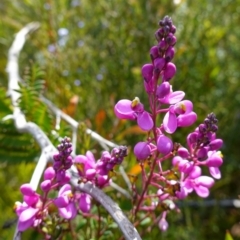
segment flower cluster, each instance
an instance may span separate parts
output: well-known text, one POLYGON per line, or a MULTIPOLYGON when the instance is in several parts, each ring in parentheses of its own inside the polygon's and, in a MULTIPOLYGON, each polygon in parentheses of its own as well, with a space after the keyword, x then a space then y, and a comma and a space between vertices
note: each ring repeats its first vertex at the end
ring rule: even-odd
POLYGON ((145 110, 144 106, 137 97, 132 101, 125 99, 119 101, 115 106, 114 111, 116 116, 120 119, 136 120, 141 129, 148 132, 146 140, 137 143, 134 148, 134 153, 142 168, 143 180, 143 188, 140 194, 136 192, 137 199, 135 209, 135 217, 139 210, 153 210, 159 206, 164 210, 159 221, 159 226, 161 230, 165 231, 169 225, 166 220, 167 212, 176 208, 173 201, 187 197, 189 193, 194 191, 201 197, 207 197, 209 194, 209 188, 213 186, 215 179, 221 178, 219 168, 223 161, 219 150, 223 144, 222 140, 216 138, 217 124, 217 120, 214 114, 209 114, 202 124, 193 132, 188 135, 187 139, 188 149, 172 141, 169 135, 173 134, 179 127, 190 127, 197 119, 197 115, 193 110, 193 103, 188 100, 183 100, 185 93, 182 91, 174 91, 170 82, 176 73, 176 66, 171 62, 174 56, 175 52, 174 46, 177 40, 175 35, 176 29, 170 17, 167 16, 159 22, 160 27, 155 34, 158 43, 150 49, 151 63, 145 64, 142 68, 143 84, 149 100, 150 112, 145 110), (213 178, 207 176, 202 175, 201 166, 207 166, 213 178), (172 167, 167 169, 163 169, 163 163, 169 159, 172 163, 172 167), (156 195, 150 195, 149 186, 156 187, 156 195), (150 165, 150 169, 148 173, 143 164, 146 159, 150 165), (150 198, 153 203, 149 206, 148 201, 144 200, 150 198), (161 114, 163 114, 161 124, 158 123, 161 114), (158 200, 156 205, 156 196, 158 200))
POLYGON ((86 155, 87 156, 79 155, 74 159, 71 157, 72 145, 69 138, 65 137, 58 146, 57 148, 59 152, 53 155, 53 166, 49 167, 44 171, 43 180, 40 185, 43 194, 39 194, 27 183, 22 185, 20 189, 23 196, 23 203, 19 202, 15 202, 15 210, 18 217, 18 231, 22 232, 31 227, 35 227, 41 232, 45 234, 46 239, 54 236, 58 228, 67 221, 75 218, 79 212, 87 214, 91 209, 91 197, 87 194, 80 192, 74 191, 69 183, 70 177, 68 171, 74 163, 76 165, 79 173, 80 181, 89 181, 102 188, 107 185, 111 178, 108 172, 113 171, 114 167, 122 162, 127 153, 126 147, 114 148, 111 153, 104 151, 100 159, 96 163, 93 155, 89 150, 86 155), (54 191, 56 197, 52 197, 54 191))
POLYGON ((114 148, 111 153, 104 151, 101 156, 101 157, 97 162, 95 159, 93 155, 89 150, 86 154, 87 155, 79 155, 75 157, 75 164, 78 170, 79 176, 81 177, 81 181, 86 182, 86 181, 90 181, 100 188, 104 188, 103 187, 108 185, 110 178, 112 174, 110 174, 114 169, 115 166, 121 164, 123 160, 127 155, 127 149, 125 146, 121 146, 118 148, 114 148))

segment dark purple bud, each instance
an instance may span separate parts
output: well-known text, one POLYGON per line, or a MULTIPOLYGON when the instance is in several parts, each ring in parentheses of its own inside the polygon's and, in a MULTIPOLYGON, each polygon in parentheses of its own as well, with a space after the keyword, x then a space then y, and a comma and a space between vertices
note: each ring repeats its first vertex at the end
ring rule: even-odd
POLYGON ((169 33, 170 31, 170 27, 169 26, 165 26, 163 27, 165 35, 169 33))
POLYGON ((159 26, 162 26, 160 27, 164 26, 164 21, 162 20, 159 21, 159 26))
POLYGON ((175 45, 175 44, 177 40, 175 36, 171 33, 170 32, 166 38, 167 45, 168 44, 172 46, 175 45))
POLYGON ((199 149, 197 153, 197 157, 199 160, 203 160, 207 157, 208 149, 206 147, 202 147, 204 148, 199 149))
POLYGON ((172 25, 170 31, 173 35, 176 31, 176 26, 172 25))
POLYGON ((169 154, 172 150, 173 149, 173 145, 172 140, 167 137, 163 135, 162 135, 158 137, 157 144, 157 148, 160 153, 164 155, 165 155, 169 154))
POLYGON ((53 167, 55 171, 56 169, 56 171, 60 169, 62 165, 62 162, 58 161, 59 162, 54 162, 53 167))
POLYGON ((164 58, 158 58, 154 60, 154 65, 155 69, 157 69, 159 73, 160 73, 163 68, 164 67, 166 62, 164 58))
POLYGON ((200 133, 206 133, 207 132, 207 128, 206 128, 205 124, 200 124, 198 128, 200 133))
POLYGON ((194 133, 190 133, 187 137, 187 142, 190 147, 191 145, 196 143, 197 141, 198 133, 196 132, 192 132, 194 133))
POLYGON ((173 59, 175 52, 175 51, 174 47, 170 46, 169 46, 166 51, 165 56, 166 61, 169 62, 173 59))
POLYGON ((173 36, 171 40, 170 45, 173 46, 176 44, 177 40, 176 36, 173 36))
POLYGON ((152 78, 153 74, 153 70, 154 68, 152 64, 145 64, 144 66, 143 64, 142 71, 142 75, 144 79, 146 82, 150 82, 152 78))
POLYGON ((209 145, 211 151, 212 150, 218 150, 222 147, 223 143, 222 139, 216 139, 212 141, 211 141, 209 145))
POLYGON ((156 94, 158 98, 163 98, 169 94, 170 92, 170 86, 169 82, 163 82, 162 84, 157 87, 156 94))
POLYGON ((161 27, 160 29, 158 29, 155 33, 156 40, 159 42, 163 37, 164 35, 164 31, 161 27))
POLYGON ((59 154, 55 154, 54 153, 53 158, 55 161, 60 161, 60 157, 59 154))
POLYGON ((216 125, 212 125, 211 130, 213 132, 217 132, 218 128, 218 126, 216 125))
POLYGON ((152 60, 153 60, 159 57, 159 53, 158 48, 157 46, 153 46, 150 50, 150 55, 152 60))
POLYGON ((168 62, 165 67, 164 71, 163 72, 163 81, 168 81, 175 75, 176 71, 176 67, 172 62, 168 62))
POLYGON ((160 51, 165 51, 166 50, 168 46, 167 42, 163 39, 159 42, 158 47, 160 51))

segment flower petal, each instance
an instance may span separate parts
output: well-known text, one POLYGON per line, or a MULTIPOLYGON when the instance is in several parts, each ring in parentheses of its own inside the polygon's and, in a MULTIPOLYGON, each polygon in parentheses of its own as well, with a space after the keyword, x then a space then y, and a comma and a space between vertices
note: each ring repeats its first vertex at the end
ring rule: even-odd
POLYGON ((153 127, 153 122, 152 118, 149 113, 144 111, 144 112, 138 114, 137 121, 137 122, 139 126, 142 130, 147 131, 151 130, 153 127))
POLYGON ((71 185, 70 184, 66 184, 64 185, 63 185, 59 191, 58 196, 62 196, 64 194, 69 191, 70 193, 71 191, 71 185))
POLYGON ((74 202, 71 202, 68 206, 63 208, 59 208, 59 215, 66 219, 72 219, 76 216, 77 212, 76 206, 75 206, 74 202))
POLYGON ((19 217, 18 226, 18 231, 24 231, 33 225, 35 218, 36 213, 40 210, 38 209, 34 209, 36 208, 29 207, 29 208, 22 212, 19 217))
POLYGON ((177 118, 177 123, 178 127, 187 127, 192 125, 197 119, 197 114, 194 112, 190 112, 190 113, 179 115, 177 118))
POLYGON ((167 112, 163 120, 163 125, 164 129, 167 133, 171 134, 175 132, 177 128, 177 118, 174 113, 170 112, 167 112))
POLYGON ((135 110, 134 112, 131 106, 132 105, 132 101, 125 99, 122 100, 118 101, 114 108, 115 115, 120 119, 125 119, 134 120, 136 119, 135 110))
POLYGON ((23 195, 30 196, 35 195, 35 192, 32 187, 29 183, 27 183, 22 185, 21 184, 20 190, 23 195))
POLYGON ((206 187, 199 185, 200 186, 195 186, 194 189, 196 191, 197 195, 203 198, 205 198, 209 196, 209 189, 206 187))
POLYGON ((221 173, 218 167, 209 167, 209 171, 212 177, 214 177, 216 179, 220 179, 221 177, 221 173))
POLYGON ((163 99, 161 99, 162 104, 163 103, 170 104, 175 104, 182 100, 184 98, 185 94, 183 91, 177 91, 170 93, 168 96, 163 99))
POLYGON ((54 200, 54 204, 59 208, 63 208, 67 206, 69 204, 69 200, 68 196, 64 195, 66 196, 61 196, 57 198, 54 200))
POLYGON ((210 188, 212 187, 214 183, 214 179, 208 176, 201 176, 197 178, 196 177, 195 182, 198 186, 199 185, 209 188, 210 188))
POLYGON ((91 208, 91 197, 87 194, 81 194, 80 198, 79 199, 79 207, 81 211, 85 213, 89 213, 89 212, 91 208))

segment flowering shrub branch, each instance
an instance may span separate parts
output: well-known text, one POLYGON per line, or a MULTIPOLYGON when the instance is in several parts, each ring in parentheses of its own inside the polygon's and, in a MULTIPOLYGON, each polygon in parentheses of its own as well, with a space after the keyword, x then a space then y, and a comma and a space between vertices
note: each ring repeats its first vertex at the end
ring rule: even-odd
MULTIPOLYGON (((56 222, 55 217, 47 214, 50 213, 49 208, 53 204, 59 208, 59 215, 69 219, 73 218, 77 210, 74 206, 73 202, 72 187, 67 182, 71 181, 73 187, 83 193, 77 196, 79 201, 79 206, 85 206, 84 202, 91 197, 101 204, 106 209, 116 222, 121 230, 126 239, 141 239, 135 228, 129 221, 118 206, 103 192, 91 183, 87 182, 83 182, 79 183, 79 178, 75 177, 77 170, 72 164, 72 158, 69 154, 72 152, 71 145, 68 138, 63 140, 64 146, 59 146, 60 154, 52 156, 58 151, 52 144, 44 132, 35 124, 31 122, 27 122, 24 115, 18 106, 17 101, 21 95, 17 91, 19 88, 18 82, 21 81, 18 71, 18 56, 25 42, 25 39, 28 33, 35 30, 39 27, 39 23, 31 23, 26 26, 17 34, 13 43, 9 51, 9 59, 7 69, 9 80, 8 94, 11 98, 13 107, 13 115, 11 117, 14 121, 17 130, 31 134, 39 144, 42 152, 34 172, 31 180, 29 184, 23 184, 20 189, 23 195, 24 203, 16 202, 15 206, 16 212, 19 217, 18 224, 15 234, 14 239, 21 240, 21 232, 32 226, 39 227, 39 231, 48 239, 50 234, 54 234, 47 224, 50 217, 55 226, 61 222, 56 222), (49 191, 54 189, 61 186, 58 197, 53 200, 48 199, 48 195, 49 191), (44 180, 41 184, 41 188, 43 192, 43 196, 39 195, 36 190, 43 172, 44 170, 44 180), (55 168, 45 168, 48 161, 52 161, 55 157, 55 168), (87 195, 82 194, 87 192, 87 195)), ((94 134, 95 138, 98 138, 98 134, 94 134)))
POLYGON ((191 133, 187 136, 187 148, 183 147, 180 143, 173 143, 169 135, 173 134, 178 128, 191 126, 197 119, 197 115, 193 110, 193 105, 191 101, 183 99, 186 94, 182 91, 174 91, 170 82, 176 73, 176 66, 171 62, 175 53, 175 45, 177 41, 175 34, 176 28, 173 24, 171 18, 167 16, 159 22, 160 28, 156 31, 155 36, 157 40, 157 45, 153 46, 150 50, 151 63, 145 64, 142 68, 143 85, 148 96, 150 112, 146 111, 144 106, 136 96, 132 101, 125 99, 118 101, 114 109, 116 116, 120 119, 126 119, 136 121, 139 126, 142 130, 147 132, 147 139, 136 144, 134 148, 134 153, 142 169, 142 176, 143 186, 141 192, 135 192, 134 217, 136 219, 139 212, 144 211, 148 212, 162 208, 162 213, 160 217, 156 216, 154 217, 159 223, 159 228, 163 231, 167 230, 168 226, 166 219, 168 213, 173 210, 179 211, 174 201, 186 198, 190 193, 194 191, 202 198, 208 197, 210 188, 214 185, 214 178, 218 180, 221 176, 219 168, 223 162, 221 154, 218 150, 222 147, 223 141, 215 136, 218 129, 216 116, 212 113, 191 133), (202 175, 202 166, 207 166, 212 177, 202 175), (172 167, 164 169, 164 165, 170 158, 172 162, 172 167), (146 161, 149 166, 149 171, 145 166, 146 161), (162 120, 159 124, 159 118, 164 115, 162 120))
MULTIPOLYGON (((63 138, 60 144, 55 148, 46 136, 36 124, 27 122, 17 103, 19 96, 17 92, 19 79, 17 61, 27 33, 37 28, 37 24, 30 24, 19 32, 10 50, 8 67, 9 79, 9 91, 14 109, 13 117, 16 127, 20 131, 30 133, 37 141, 41 147, 42 153, 30 183, 23 184, 20 189, 23 196, 23 202, 16 202, 15 209, 18 219, 18 224, 15 239, 19 239, 20 233, 31 227, 35 228, 47 239, 56 238, 63 235, 64 230, 70 232, 74 239, 74 233, 71 226, 71 221, 79 215, 88 216, 91 211, 94 199, 104 207, 116 222, 126 239, 142 239, 134 226, 138 226, 146 217, 151 217, 153 224, 158 224, 160 230, 165 232, 168 228, 167 215, 172 211, 179 211, 175 202, 185 198, 191 193, 195 191, 198 196, 204 198, 208 197, 215 180, 222 178, 219 168, 223 162, 222 156, 220 151, 223 141, 217 138, 216 133, 218 129, 216 116, 212 113, 208 114, 204 121, 192 132, 186 138, 187 148, 180 143, 173 143, 171 136, 178 128, 191 126, 197 121, 197 115, 193 110, 193 103, 188 100, 183 100, 185 93, 179 90, 173 92, 173 86, 169 83, 176 73, 176 66, 171 62, 174 56, 177 39, 175 35, 176 29, 170 17, 166 16, 159 23, 160 28, 156 31, 155 36, 158 42, 150 50, 151 63, 145 64, 142 68, 143 85, 149 100, 149 111, 136 96, 133 100, 123 99, 117 102, 114 109, 115 115, 120 119, 136 121, 139 127, 146 132, 146 139, 137 143, 133 150, 135 156, 141 169, 142 178, 141 187, 137 187, 138 181, 130 181, 123 172, 128 186, 131 191, 131 196, 125 189, 125 196, 131 197, 132 202, 132 210, 129 214, 134 224, 129 221, 117 204, 101 190, 112 184, 112 174, 117 166, 121 165, 127 154, 127 146, 117 146, 88 129, 86 131, 101 142, 104 149, 99 159, 95 159, 94 155, 88 150, 85 155, 75 155, 77 122, 59 110, 48 100, 41 95, 42 101, 57 115, 69 122, 73 127, 73 144, 68 137, 63 138), (42 194, 35 192, 43 172, 43 180, 40 185, 42 194), (202 167, 207 167, 211 176, 202 175, 202 167), (52 166, 45 169, 47 161, 52 161, 52 166), (109 153, 108 146, 114 147, 109 153)), ((97 219, 100 223, 100 213, 97 219)), ((101 231, 98 229, 98 238, 101 231)), ((120 192, 124 192, 119 186, 120 192)))

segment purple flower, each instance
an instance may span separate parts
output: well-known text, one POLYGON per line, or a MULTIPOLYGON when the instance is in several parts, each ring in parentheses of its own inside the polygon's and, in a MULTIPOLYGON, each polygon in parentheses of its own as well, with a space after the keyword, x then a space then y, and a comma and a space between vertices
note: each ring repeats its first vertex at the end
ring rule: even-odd
POLYGON ((150 131, 153 127, 153 122, 152 118, 148 112, 144 111, 144 107, 140 102, 140 101, 137 97, 132 101, 124 99, 119 101, 115 106, 114 111, 117 117, 121 119, 137 120, 137 122, 140 128, 145 131, 150 131))
POLYGON ((194 189, 198 196, 205 198, 209 196, 209 188, 213 187, 214 181, 211 177, 205 176, 200 176, 196 178, 191 178, 189 177, 184 180, 181 184, 181 190, 177 193, 181 196, 180 197, 184 195, 184 193, 185 193, 187 197, 187 194, 192 192, 194 189))
POLYGON ((84 155, 79 155, 75 157, 74 161, 76 166, 78 170, 78 172, 81 177, 85 177, 90 180, 92 180, 95 174, 94 173, 96 167, 96 163, 95 159, 93 155, 90 151, 87 151, 86 156, 84 155))
POLYGON ((192 102, 188 101, 189 100, 185 100, 180 102, 179 102, 169 107, 169 111, 166 114, 163 120, 163 123, 164 129, 166 132, 171 134, 175 132, 178 126, 179 127, 187 127, 191 125, 196 121, 197 117, 196 113, 192 112, 193 107, 192 102))
POLYGON ((74 201, 73 195, 71 189, 71 185, 67 184, 64 184, 59 191, 58 196, 54 201, 54 204, 58 207, 59 213, 59 215, 66 219, 72 219, 76 217, 77 211, 74 201))
POLYGON ((209 171, 212 177, 214 177, 216 179, 220 179, 221 177, 221 173, 219 169, 223 162, 222 155, 220 151, 209 151, 208 154, 208 158, 204 163, 209 167, 209 171))
POLYGON ((35 226, 41 222, 40 217, 38 214, 39 213, 42 206, 42 203, 39 196, 32 188, 30 184, 23 184, 20 188, 21 191, 23 195, 24 201, 23 203, 17 202, 15 204, 15 210, 19 218, 17 227, 19 232, 20 231, 24 231, 31 227, 35 226))

